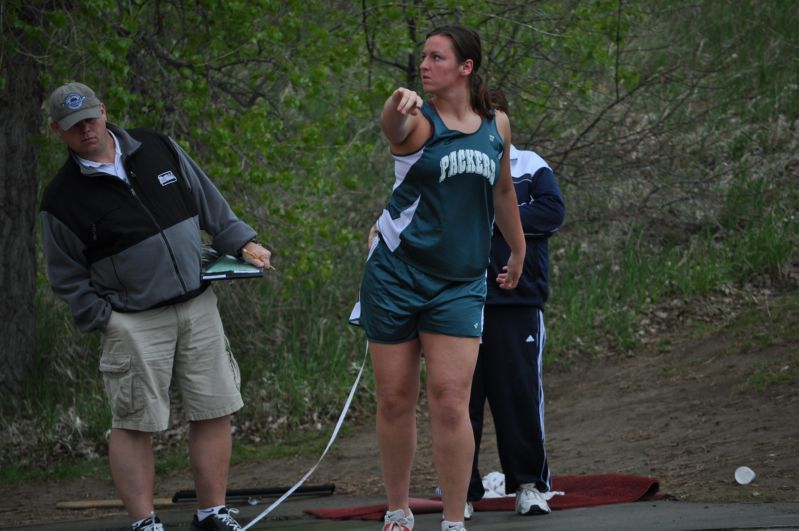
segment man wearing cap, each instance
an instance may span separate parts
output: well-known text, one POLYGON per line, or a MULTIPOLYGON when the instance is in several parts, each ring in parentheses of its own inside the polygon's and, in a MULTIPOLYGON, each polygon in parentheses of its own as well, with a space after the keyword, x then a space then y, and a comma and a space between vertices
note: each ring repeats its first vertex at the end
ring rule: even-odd
POLYGON ((224 504, 231 451, 230 415, 242 407, 238 366, 228 346, 212 288, 201 280, 201 230, 208 233, 217 252, 241 256, 258 267, 270 267, 270 252, 255 241, 256 232, 235 216, 221 194, 197 164, 171 138, 147 129, 124 129, 107 122, 106 108, 89 86, 72 82, 55 89, 50 98, 51 128, 68 147, 68 158, 43 193, 40 215, 48 277, 54 292, 68 304, 80 331, 102 331, 102 353, 99 365, 113 417, 109 446, 109 459, 114 484, 137 530, 157 531, 164 529, 153 510, 154 458, 150 434, 168 428, 170 384, 174 381, 180 390, 184 414, 189 421, 189 453, 199 506, 191 530, 234 530, 240 528, 224 504))

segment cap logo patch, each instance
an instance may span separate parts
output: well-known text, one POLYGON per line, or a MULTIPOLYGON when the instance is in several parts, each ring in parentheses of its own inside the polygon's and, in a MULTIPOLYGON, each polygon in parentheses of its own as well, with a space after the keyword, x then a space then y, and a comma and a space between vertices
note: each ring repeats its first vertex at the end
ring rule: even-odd
POLYGON ((76 110, 82 107, 85 97, 77 93, 69 93, 65 98, 61 105, 70 109, 76 110))

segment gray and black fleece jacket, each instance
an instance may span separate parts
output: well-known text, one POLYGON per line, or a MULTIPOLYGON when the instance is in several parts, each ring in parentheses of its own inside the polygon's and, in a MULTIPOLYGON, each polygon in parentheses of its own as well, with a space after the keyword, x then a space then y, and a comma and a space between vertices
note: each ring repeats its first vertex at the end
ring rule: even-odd
POLYGON ((115 176, 87 169, 79 164, 72 153, 44 191, 40 213, 48 277, 55 294, 69 304, 76 324, 81 331, 104 330, 113 311, 136 312, 188 300, 202 292, 206 287, 201 281, 201 230, 211 234, 213 247, 221 253, 236 254, 243 245, 255 238, 257 232, 236 217, 216 187, 191 158, 171 138, 147 129, 125 129, 107 124, 119 142, 124 166, 129 178, 129 184, 115 176))

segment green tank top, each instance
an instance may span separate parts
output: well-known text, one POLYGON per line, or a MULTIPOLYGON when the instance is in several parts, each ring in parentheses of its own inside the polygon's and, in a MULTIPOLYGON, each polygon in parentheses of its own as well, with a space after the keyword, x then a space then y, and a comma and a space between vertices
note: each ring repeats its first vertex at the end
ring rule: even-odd
POLYGON ((377 222, 381 236, 389 248, 398 258, 429 274, 450 280, 465 281, 484 276, 488 262, 494 216, 493 199, 493 188, 499 176, 504 144, 496 126, 496 120, 484 118, 478 130, 470 134, 448 129, 430 102, 425 102, 420 110, 433 126, 433 133, 421 149, 410 155, 395 155, 395 184, 387 205, 377 222))

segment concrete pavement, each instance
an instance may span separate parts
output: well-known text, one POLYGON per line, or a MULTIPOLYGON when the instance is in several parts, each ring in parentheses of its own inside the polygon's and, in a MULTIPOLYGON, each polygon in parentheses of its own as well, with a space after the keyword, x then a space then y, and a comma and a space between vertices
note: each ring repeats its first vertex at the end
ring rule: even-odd
MULTIPOLYGON (((620 531, 665 530, 722 530, 799 529, 799 503, 766 503, 730 504, 665 501, 640 501, 642 502, 553 511, 550 515, 523 517, 511 512, 477 512, 467 526, 469 531, 540 529, 550 531, 577 531, 608 530, 620 531)), ((307 496, 288 499, 268 516, 250 529, 257 530, 363 530, 376 531, 380 529, 379 522, 355 520, 342 521, 317 519, 304 513, 309 508, 340 508, 384 503, 383 497, 368 498, 343 495, 332 495, 320 497, 307 496)), ((92 519, 77 519, 67 522, 18 527, 3 527, 4 530, 37 531, 127 531, 129 523, 124 515, 92 519)), ((186 503, 159 510, 158 514, 168 531, 188 530, 194 510, 193 504, 186 503)), ((239 506, 238 520, 244 525, 271 504, 273 500, 265 500, 257 505, 239 506)), ((418 514, 416 518, 416 531, 439 531, 440 514, 418 514)))

